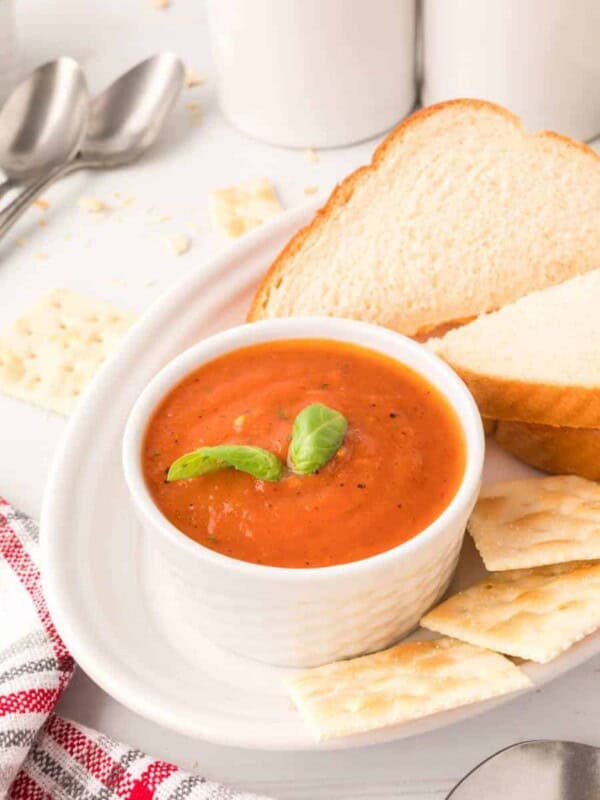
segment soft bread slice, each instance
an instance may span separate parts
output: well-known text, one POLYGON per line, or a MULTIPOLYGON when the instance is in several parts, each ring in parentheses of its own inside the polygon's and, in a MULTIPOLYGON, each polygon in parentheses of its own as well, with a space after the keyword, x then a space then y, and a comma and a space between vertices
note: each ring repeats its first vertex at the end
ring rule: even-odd
POLYGON ((481 317, 471 323, 450 332, 440 339, 430 341, 428 345, 460 374, 471 390, 483 416, 495 419, 538 423, 557 426, 599 428, 600 422, 600 269, 558 285, 529 295, 498 311, 481 317))
POLYGON ((497 106, 479 100, 458 100, 432 106, 413 115, 388 136, 375 153, 372 164, 353 173, 339 185, 311 223, 292 239, 264 277, 249 314, 249 320, 297 315, 335 315, 371 321, 413 336, 449 323, 468 320, 509 303, 531 291, 554 284, 600 265, 600 157, 586 146, 553 133, 527 134, 517 117, 497 106))
POLYGON ((590 480, 600 481, 600 429, 559 427, 511 421, 501 421, 496 424, 493 435, 498 444, 524 462, 542 471, 558 475, 565 474, 577 475, 590 480))

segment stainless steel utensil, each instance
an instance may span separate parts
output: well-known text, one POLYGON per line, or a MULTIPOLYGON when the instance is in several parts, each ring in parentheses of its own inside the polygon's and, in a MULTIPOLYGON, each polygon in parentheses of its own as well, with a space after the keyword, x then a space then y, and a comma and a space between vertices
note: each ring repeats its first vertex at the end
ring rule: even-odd
POLYGON ((78 64, 71 58, 64 57, 39 67, 13 90, 0 111, 0 167, 8 178, 2 189, 7 190, 18 183, 39 176, 41 172, 51 170, 73 158, 81 145, 86 129, 89 97, 84 75, 78 64))
POLYGON ((184 85, 185 71, 182 61, 171 53, 162 53, 149 58, 128 71, 92 101, 87 132, 79 158, 65 168, 65 174, 83 168, 111 168, 136 160, 155 142, 184 85))
POLYGON ((136 160, 155 142, 183 87, 185 71, 181 60, 171 53, 163 53, 151 57, 137 65, 119 78, 102 93, 91 101, 87 131, 77 157, 68 162, 55 166, 41 178, 30 184, 14 202, 0 212, 0 237, 4 235, 40 193, 60 178, 81 169, 97 169, 117 167, 136 160))
POLYGON ((600 749, 592 746, 571 742, 537 740, 516 744, 497 753, 479 765, 462 780, 448 795, 447 800, 528 800, 598 800, 600 796, 600 749))

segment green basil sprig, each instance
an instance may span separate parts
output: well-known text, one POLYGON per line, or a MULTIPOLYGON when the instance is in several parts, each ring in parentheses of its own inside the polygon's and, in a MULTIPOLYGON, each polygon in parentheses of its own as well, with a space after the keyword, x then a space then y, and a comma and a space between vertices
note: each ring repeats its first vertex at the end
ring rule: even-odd
POLYGON ((288 456, 288 461, 291 468, 296 474, 308 474, 313 473, 328 462, 335 455, 342 443, 347 431, 348 425, 347 421, 341 413, 322 404, 310 404, 298 414, 293 425, 293 433, 288 456))
POLYGON ((249 474, 258 479, 273 482, 279 481, 283 475, 284 469, 284 463, 274 454, 259 447, 232 444, 228 445, 207 446, 183 455, 172 463, 167 474, 167 482, 191 478, 211 473, 221 469, 231 467, 249 474))

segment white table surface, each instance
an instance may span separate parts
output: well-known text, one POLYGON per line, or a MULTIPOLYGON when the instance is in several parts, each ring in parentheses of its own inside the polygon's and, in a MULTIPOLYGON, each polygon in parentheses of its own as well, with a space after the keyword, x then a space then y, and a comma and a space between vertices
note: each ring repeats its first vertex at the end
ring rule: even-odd
MULTIPOLYGON (((317 185, 322 198, 345 173, 368 160, 375 142, 322 153, 317 164, 310 164, 303 152, 274 148, 252 141, 228 126, 217 107, 203 6, 198 0, 173 0, 170 10, 153 10, 151 0, 52 0, 19 0, 19 23, 23 71, 64 53, 77 58, 86 70, 92 90, 97 91, 121 71, 154 51, 171 48, 208 79, 206 85, 186 92, 160 145, 141 163, 114 173, 74 175, 48 192, 49 211, 31 210, 0 248, 0 328, 51 287, 66 286, 110 300, 122 307, 142 311, 165 287, 226 245, 225 239, 211 231, 208 213, 208 190, 256 176, 270 177, 288 209, 305 201, 304 186, 317 185), (187 232, 193 239, 191 251, 182 257, 171 256, 160 241, 162 236, 187 232), (81 195, 95 195, 116 207, 109 215, 90 215, 76 206, 81 195), (190 101, 202 104, 201 123, 191 125, 190 101), (135 197, 131 206, 118 208, 122 198, 135 197), (171 219, 160 223, 152 220, 161 214, 171 219), (38 226, 40 218, 48 219, 48 226, 38 226)), ((600 657, 550 685, 482 717, 415 739, 365 750, 316 754, 267 753, 226 748, 176 735, 129 712, 95 686, 81 671, 77 672, 59 707, 62 713, 212 779, 283 798, 405 798, 425 800, 441 799, 467 770, 493 752, 518 740, 547 737, 584 741, 600 746, 600 657)), ((65 421, 0 395, 0 493, 23 510, 38 517, 46 475, 65 421)))

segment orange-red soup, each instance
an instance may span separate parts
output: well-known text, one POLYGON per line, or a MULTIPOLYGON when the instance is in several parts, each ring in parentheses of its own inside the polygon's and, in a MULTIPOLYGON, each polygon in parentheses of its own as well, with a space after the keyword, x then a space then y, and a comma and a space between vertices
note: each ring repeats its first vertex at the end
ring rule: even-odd
POLYGON ((166 396, 150 420, 141 455, 146 482, 159 509, 178 529, 199 544, 233 558, 258 564, 295 568, 322 567, 356 561, 386 551, 415 536, 441 514, 456 492, 464 471, 465 450, 463 436, 455 413, 437 390, 413 371, 370 350, 325 340, 292 340, 255 345, 224 355, 190 374, 166 396), (289 474, 276 484, 258 480, 245 473, 229 469, 186 480, 166 483, 167 467, 181 455, 202 446, 229 443, 254 445, 270 450, 286 461, 294 416, 306 406, 317 401, 341 412, 350 424, 341 449, 317 474, 301 476, 289 474))

